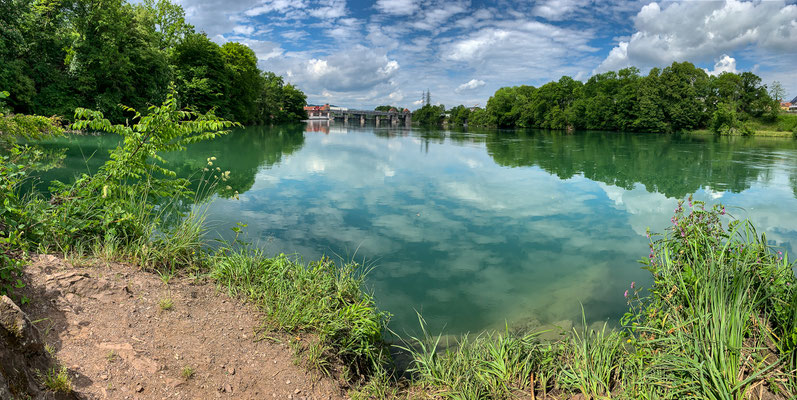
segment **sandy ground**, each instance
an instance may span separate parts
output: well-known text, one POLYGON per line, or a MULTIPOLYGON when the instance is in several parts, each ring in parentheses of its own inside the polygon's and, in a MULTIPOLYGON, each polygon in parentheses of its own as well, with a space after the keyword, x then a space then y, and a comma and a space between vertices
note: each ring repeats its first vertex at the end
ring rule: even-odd
POLYGON ((32 300, 22 307, 42 333, 46 343, 54 349, 56 356, 68 369, 76 391, 87 399, 213 399, 217 398, 246 399, 346 399, 344 390, 334 380, 313 374, 294 364, 292 350, 279 335, 270 335, 282 340, 260 340, 261 315, 253 306, 231 298, 211 284, 195 282, 188 278, 174 277, 167 286, 158 276, 124 264, 95 262, 88 266, 74 266, 65 260, 51 255, 36 255, 26 270, 26 287, 23 292, 32 300), (170 298, 173 306, 164 310, 160 302, 170 298))

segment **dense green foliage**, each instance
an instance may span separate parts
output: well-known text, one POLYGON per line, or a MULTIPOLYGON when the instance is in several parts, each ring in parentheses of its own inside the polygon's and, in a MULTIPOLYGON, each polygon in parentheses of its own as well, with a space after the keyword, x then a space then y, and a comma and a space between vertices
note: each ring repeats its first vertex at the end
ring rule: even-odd
POLYGON ((538 88, 531 86, 502 87, 487 102, 486 116, 478 115, 471 117, 470 125, 489 125, 501 127, 519 127, 553 129, 615 130, 649 132, 677 132, 710 127, 717 133, 747 132, 746 120, 774 121, 779 109, 758 76, 750 72, 738 74, 728 72, 713 77, 689 62, 676 63, 662 69, 654 68, 645 76, 641 76, 635 67, 593 75, 585 84, 566 76, 557 81, 546 83, 538 88))
POLYGON ((305 94, 270 73, 258 70, 256 53, 243 44, 231 42, 219 46, 186 22, 182 7, 165 0, 149 0, 134 4, 124 0, 78 0, 70 2, 26 0, 0 0, 0 87, 12 94, 8 104, 15 113, 59 116, 69 120, 75 107, 84 107, 98 110, 115 123, 133 116, 119 104, 143 110, 150 104, 160 104, 168 95, 170 82, 174 82, 180 95, 177 101, 182 106, 204 111, 214 108, 217 116, 247 124, 264 124, 304 119, 305 94))
POLYGON ((442 105, 433 105, 427 104, 412 113, 412 120, 420 125, 431 126, 436 126, 441 124, 445 117, 445 107, 442 105))
POLYGON ((0 92, 0 295, 7 294, 15 287, 22 286, 21 277, 23 264, 22 257, 29 247, 28 237, 35 232, 30 222, 33 215, 28 198, 19 192, 20 186, 28 179, 31 172, 45 170, 53 165, 52 160, 58 160, 58 154, 49 154, 35 147, 18 144, 17 139, 28 141, 40 139, 47 136, 54 136, 62 133, 58 120, 35 116, 15 115, 7 115, 4 101, 8 96, 8 92, 0 92))

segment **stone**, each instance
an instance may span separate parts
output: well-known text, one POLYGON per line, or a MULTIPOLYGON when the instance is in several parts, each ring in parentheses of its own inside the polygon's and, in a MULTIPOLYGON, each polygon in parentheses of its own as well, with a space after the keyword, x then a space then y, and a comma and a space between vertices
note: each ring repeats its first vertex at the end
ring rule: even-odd
POLYGON ((0 399, 24 398, 39 399, 49 398, 64 399, 78 399, 74 393, 49 393, 40 386, 37 371, 45 371, 55 367, 55 362, 44 348, 44 343, 38 330, 23 311, 7 296, 0 296, 0 399))

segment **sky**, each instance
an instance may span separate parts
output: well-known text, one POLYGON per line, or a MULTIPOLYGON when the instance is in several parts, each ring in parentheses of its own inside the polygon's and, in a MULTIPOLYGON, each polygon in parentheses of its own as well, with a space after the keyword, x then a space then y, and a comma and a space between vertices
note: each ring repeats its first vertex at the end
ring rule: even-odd
POLYGON ((797 0, 749 1, 728 0, 722 1, 555 0, 375 0, 177 0, 185 9, 188 22, 217 42, 237 41, 249 45, 257 55, 261 69, 276 72, 308 94, 308 103, 370 109, 385 104, 418 109, 424 90, 430 90, 432 102, 450 107, 458 104, 483 106, 499 87, 524 84, 538 86, 566 75, 585 81, 594 74, 635 65, 645 74, 653 67, 664 67, 675 61, 689 61, 711 73, 753 71, 767 84, 777 80, 785 87, 787 100, 797 96, 797 0))

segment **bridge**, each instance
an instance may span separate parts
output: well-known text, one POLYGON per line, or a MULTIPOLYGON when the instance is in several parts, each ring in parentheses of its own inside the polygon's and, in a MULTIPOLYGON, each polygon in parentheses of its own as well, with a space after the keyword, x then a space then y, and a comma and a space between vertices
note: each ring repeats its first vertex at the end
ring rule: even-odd
POLYGON ((411 126, 411 114, 410 110, 398 111, 393 110, 389 111, 357 110, 325 105, 323 106, 310 106, 305 108, 311 120, 340 120, 347 124, 350 122, 365 125, 367 121, 372 121, 377 126, 383 123, 389 126, 399 126, 400 124, 406 126, 411 126))
POLYGON ((338 111, 331 111, 332 118, 343 120, 344 124, 348 124, 350 120, 357 122, 361 125, 365 125, 366 121, 373 120, 375 125, 378 127, 382 121, 383 122, 392 126, 398 126, 400 123, 405 126, 411 126, 411 112, 385 111, 355 110, 342 110, 338 111))

